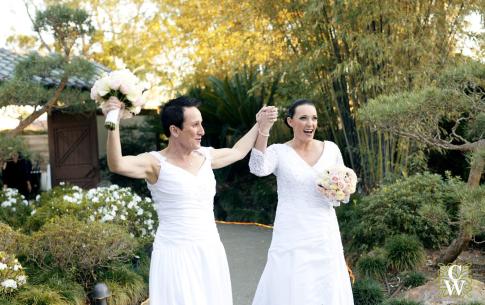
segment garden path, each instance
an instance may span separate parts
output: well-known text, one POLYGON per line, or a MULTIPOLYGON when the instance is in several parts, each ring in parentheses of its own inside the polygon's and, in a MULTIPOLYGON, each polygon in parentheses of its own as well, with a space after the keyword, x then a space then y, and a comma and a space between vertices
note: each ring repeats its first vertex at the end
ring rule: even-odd
POLYGON ((250 305, 258 283, 266 262, 268 249, 270 245, 272 230, 267 228, 252 225, 224 224, 218 223, 219 232, 227 254, 231 277, 233 296, 233 305, 250 305))

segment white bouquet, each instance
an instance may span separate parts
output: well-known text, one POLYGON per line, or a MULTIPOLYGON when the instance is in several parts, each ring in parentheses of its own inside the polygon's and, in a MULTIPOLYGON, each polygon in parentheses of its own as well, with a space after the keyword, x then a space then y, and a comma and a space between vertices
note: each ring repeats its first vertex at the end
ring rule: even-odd
POLYGON ((25 284, 27 278, 23 268, 14 255, 10 255, 3 251, 0 251, 0 294, 6 295, 12 293, 25 284))
MULTIPOLYGON (((101 108, 111 98, 116 98, 125 105, 121 118, 129 118, 140 112, 141 108, 145 103, 143 95, 143 88, 139 80, 132 72, 127 69, 113 71, 96 81, 91 90, 91 98, 101 104, 101 108)), ((116 109, 108 112, 105 122, 105 127, 110 130, 114 130, 118 121, 119 113, 120 109, 116 109)))
POLYGON ((334 167, 326 168, 318 179, 317 182, 317 188, 320 193, 335 203, 334 205, 337 206, 342 202, 346 203, 349 201, 350 195, 356 191, 357 177, 353 170, 344 166, 336 166, 334 167))

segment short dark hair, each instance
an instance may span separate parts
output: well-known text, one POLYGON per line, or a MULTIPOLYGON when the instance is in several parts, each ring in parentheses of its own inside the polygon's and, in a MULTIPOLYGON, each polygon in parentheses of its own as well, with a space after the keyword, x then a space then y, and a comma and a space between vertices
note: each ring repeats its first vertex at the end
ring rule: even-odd
POLYGON ((297 99, 299 100, 295 100, 289 107, 288 106, 287 113, 284 119, 284 123, 289 127, 291 128, 287 121, 287 118, 293 118, 297 107, 303 105, 311 105, 315 107, 315 103, 311 100, 305 99, 297 99))
POLYGON ((161 121, 163 129, 164 134, 168 137, 171 135, 170 130, 170 126, 173 125, 181 129, 183 128, 184 116, 184 108, 191 107, 197 107, 202 103, 198 99, 185 96, 181 96, 167 102, 163 107, 161 114, 161 121))

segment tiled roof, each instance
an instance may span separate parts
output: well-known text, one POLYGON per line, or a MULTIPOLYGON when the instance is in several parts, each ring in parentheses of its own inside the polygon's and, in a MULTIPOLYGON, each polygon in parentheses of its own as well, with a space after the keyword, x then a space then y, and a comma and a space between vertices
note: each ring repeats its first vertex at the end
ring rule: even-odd
MULTIPOLYGON (((14 73, 15 65, 22 59, 26 57, 26 55, 22 55, 15 53, 3 48, 0 48, 0 81, 2 81, 13 77, 14 73)), ((77 77, 71 77, 69 78, 67 86, 72 87, 83 89, 90 89, 96 80, 105 72, 111 72, 108 68, 96 62, 92 62, 95 67, 95 76, 91 80, 87 81, 77 77)), ((52 73, 56 76, 59 76, 59 78, 54 78, 46 77, 48 78, 35 77, 33 78, 46 85, 55 85, 59 83, 59 80, 62 74, 62 70, 56 70, 52 73)))

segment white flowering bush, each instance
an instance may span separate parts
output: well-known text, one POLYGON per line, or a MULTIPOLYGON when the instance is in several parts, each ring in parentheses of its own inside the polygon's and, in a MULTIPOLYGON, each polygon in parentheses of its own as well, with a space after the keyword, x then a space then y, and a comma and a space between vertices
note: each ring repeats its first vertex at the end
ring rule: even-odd
POLYGON ((129 231, 133 236, 140 237, 154 237, 157 226, 157 216, 153 206, 152 200, 148 197, 142 198, 136 194, 129 188, 122 188, 117 185, 110 185, 112 186, 93 188, 86 192, 85 201, 89 221, 112 222, 127 227, 129 231))
POLYGON ((117 185, 112 185, 108 187, 100 187, 91 189, 86 191, 76 186, 65 185, 61 185, 45 193, 38 197, 36 201, 36 206, 29 220, 29 230, 36 231, 46 223, 56 217, 61 217, 67 215, 71 215, 82 221, 109 223, 114 223, 125 227, 132 236, 137 237, 146 237, 150 238, 154 236, 157 226, 157 216, 151 199, 147 197, 143 198, 134 193, 130 188, 122 188, 117 185))
POLYGON ((22 226, 30 215, 32 210, 32 209, 29 203, 22 194, 19 193, 17 189, 8 188, 5 190, 0 192, 0 221, 6 223, 14 228, 18 228, 22 226))
POLYGON ((25 284, 27 279, 26 275, 21 265, 15 257, 15 256, 7 253, 3 251, 0 251, 0 294, 5 295, 11 294, 25 284))

